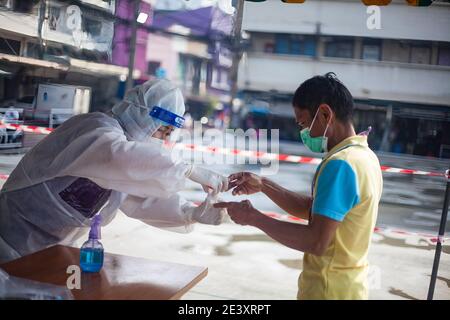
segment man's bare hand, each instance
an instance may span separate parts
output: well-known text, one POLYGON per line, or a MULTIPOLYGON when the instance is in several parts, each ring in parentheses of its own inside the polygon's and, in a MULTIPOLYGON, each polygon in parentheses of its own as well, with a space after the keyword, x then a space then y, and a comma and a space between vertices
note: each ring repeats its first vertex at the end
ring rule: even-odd
POLYGON ((233 195, 241 195, 245 194, 248 195, 256 193, 262 191, 263 183, 262 178, 255 174, 248 172, 240 172, 238 173, 232 174, 228 177, 229 181, 229 189, 233 189, 232 192, 233 195))
POLYGON ((244 200, 240 202, 221 202, 214 204, 214 208, 226 208, 229 215, 234 222, 241 225, 252 225, 254 220, 260 212, 254 208, 249 200, 244 200))

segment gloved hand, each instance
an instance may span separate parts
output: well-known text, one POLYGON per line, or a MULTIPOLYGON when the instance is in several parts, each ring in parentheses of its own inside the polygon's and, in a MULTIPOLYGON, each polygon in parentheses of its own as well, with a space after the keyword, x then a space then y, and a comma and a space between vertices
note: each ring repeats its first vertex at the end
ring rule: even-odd
POLYGON ((197 166, 193 166, 189 176, 188 177, 189 179, 202 185, 202 186, 206 193, 208 189, 212 189, 212 193, 216 194, 220 192, 224 192, 228 190, 228 178, 212 171, 197 166))
POLYGON ((227 210, 223 208, 213 208, 213 204, 217 202, 216 195, 209 193, 206 199, 202 204, 197 207, 193 209, 192 215, 192 219, 197 222, 204 224, 214 225, 218 225, 222 223, 224 218, 227 213, 227 210))

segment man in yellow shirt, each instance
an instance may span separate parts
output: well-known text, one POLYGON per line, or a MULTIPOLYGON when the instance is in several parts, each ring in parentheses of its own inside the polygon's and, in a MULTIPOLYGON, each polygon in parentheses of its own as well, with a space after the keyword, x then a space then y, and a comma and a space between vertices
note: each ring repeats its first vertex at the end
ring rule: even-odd
POLYGON ((227 208, 230 216, 236 223, 255 226, 277 241, 291 248, 304 252, 303 269, 299 279, 298 299, 368 299, 367 281, 368 263, 367 258, 372 234, 376 221, 382 189, 382 176, 379 162, 376 156, 368 146, 366 134, 356 135, 352 122, 353 102, 352 95, 333 73, 329 73, 324 76, 316 76, 304 82, 297 90, 293 99, 293 104, 297 123, 302 129, 300 135, 303 142, 312 151, 326 154, 316 172, 311 190, 311 195, 301 195, 288 190, 266 178, 247 172, 236 173, 229 177, 234 195, 262 192, 289 214, 308 220, 308 225, 304 225, 280 221, 266 216, 254 208, 249 201, 217 203, 216 207, 227 208))

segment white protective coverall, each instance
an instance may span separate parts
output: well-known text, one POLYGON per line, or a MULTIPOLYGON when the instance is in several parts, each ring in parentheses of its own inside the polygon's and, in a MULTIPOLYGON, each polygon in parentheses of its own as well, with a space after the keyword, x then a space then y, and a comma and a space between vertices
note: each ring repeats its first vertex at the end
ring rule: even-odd
POLYGON ((156 105, 181 117, 185 109, 182 93, 167 80, 147 81, 127 92, 124 100, 113 107, 112 116, 97 112, 79 115, 70 118, 29 151, 18 164, 0 192, 0 264, 56 244, 71 244, 89 230, 92 217, 99 212, 102 217, 102 226, 111 222, 119 208, 127 215, 156 227, 189 231, 193 222, 220 224, 225 211, 214 208, 206 202, 198 207, 180 197, 177 192, 183 189, 186 178, 210 187, 216 192, 226 191, 227 178, 181 161, 175 161, 161 144, 149 138, 164 122, 149 116, 149 111, 156 105))

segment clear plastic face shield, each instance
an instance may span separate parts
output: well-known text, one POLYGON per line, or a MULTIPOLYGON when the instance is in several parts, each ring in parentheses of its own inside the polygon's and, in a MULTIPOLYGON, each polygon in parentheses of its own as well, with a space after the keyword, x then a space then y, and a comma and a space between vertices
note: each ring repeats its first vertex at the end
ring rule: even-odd
POLYGON ((124 100, 115 105, 112 110, 113 117, 119 122, 129 140, 134 141, 140 141, 159 140, 169 135, 172 130, 180 127, 184 122, 183 115, 185 111, 184 99, 180 90, 168 80, 152 80, 135 87, 126 93, 124 100), (165 126, 172 126, 172 128, 159 128, 165 126), (155 134, 158 128, 160 132, 155 134))
POLYGON ((169 140, 171 135, 175 130, 176 129, 172 126, 163 126, 165 125, 158 127, 158 130, 151 135, 152 138, 157 139, 164 141, 168 141, 169 140))

